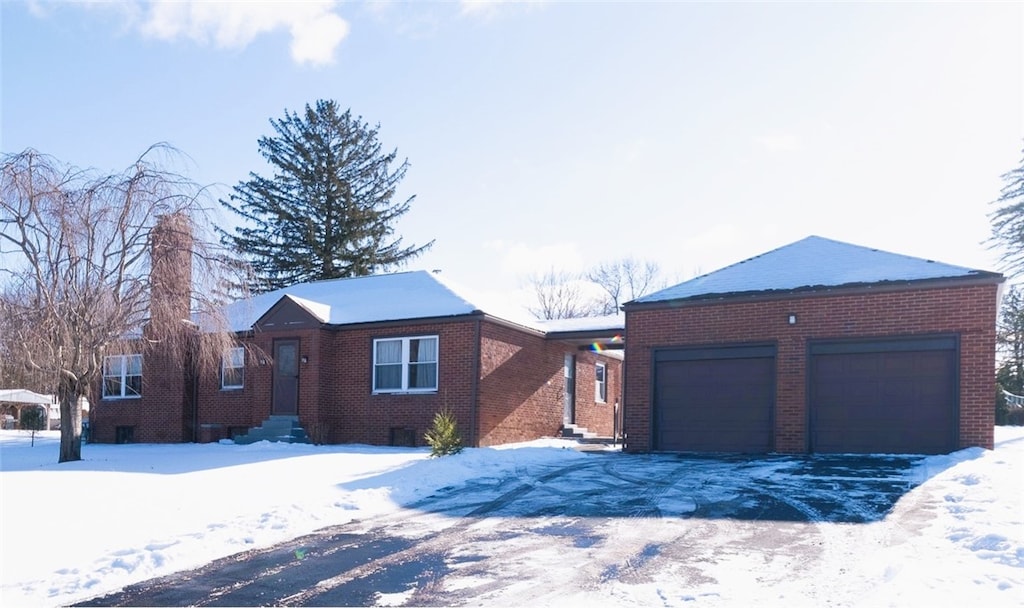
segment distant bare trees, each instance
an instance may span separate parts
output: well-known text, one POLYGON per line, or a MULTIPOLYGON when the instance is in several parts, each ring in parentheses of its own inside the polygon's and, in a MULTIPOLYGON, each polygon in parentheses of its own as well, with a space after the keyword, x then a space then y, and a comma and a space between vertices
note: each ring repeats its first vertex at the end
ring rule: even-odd
POLYGON ((660 277, 660 269, 657 263, 649 260, 639 260, 630 256, 616 260, 601 263, 586 272, 584 276, 603 290, 606 295, 599 303, 599 314, 616 314, 620 309, 622 304, 663 288, 666 284, 660 277))
POLYGON ((574 273, 552 269, 544 273, 530 276, 526 282, 535 299, 535 303, 527 309, 539 319, 557 319, 616 314, 624 303, 661 289, 665 286, 658 264, 652 261, 626 257, 603 262, 582 273, 574 273))
POLYGON ((552 268, 542 274, 536 274, 528 277, 527 284, 534 297, 534 304, 528 307, 529 312, 539 319, 545 320, 584 317, 596 314, 595 301, 584 292, 585 285, 580 276, 572 273, 556 270, 552 268))
POLYGON ((205 296, 224 274, 227 259, 206 248, 204 239, 191 237, 205 219, 201 188, 182 176, 162 169, 157 157, 166 161, 173 149, 155 145, 123 172, 106 174, 74 168, 33 150, 3 156, 0 171, 0 320, 0 349, 19 368, 30 371, 33 377, 51 378, 48 388, 58 394, 61 416, 60 463, 81 459, 81 396, 88 397, 103 375, 104 356, 129 341, 135 353, 159 347, 162 353, 189 353, 196 365, 215 364, 232 337, 224 331, 210 331, 201 341, 188 319, 190 312, 201 317, 210 329, 218 329, 219 302, 205 296), (173 219, 178 229, 190 231, 190 238, 164 240, 162 247, 188 247, 190 255, 164 258, 178 261, 164 265, 165 279, 191 281, 193 263, 198 267, 195 275, 206 282, 205 287, 177 295, 181 310, 151 315, 153 230, 160 217, 173 219))

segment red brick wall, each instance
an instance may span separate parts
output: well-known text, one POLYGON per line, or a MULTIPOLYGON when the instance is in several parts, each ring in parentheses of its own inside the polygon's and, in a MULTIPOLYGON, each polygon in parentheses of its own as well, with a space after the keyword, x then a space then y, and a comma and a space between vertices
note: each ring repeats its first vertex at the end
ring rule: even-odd
POLYGON ((243 389, 221 389, 221 369, 204 370, 199 383, 198 402, 200 429, 199 441, 213 441, 230 436, 230 431, 241 432, 250 427, 258 426, 271 415, 273 372, 273 344, 275 339, 297 339, 299 343, 299 355, 308 357, 309 363, 299 365, 299 411, 300 421, 308 431, 316 427, 318 410, 315 405, 320 397, 320 371, 316 363, 324 330, 317 328, 283 332, 261 331, 239 342, 246 347, 243 389))
POLYGON ((259 332, 246 342, 254 349, 247 351, 244 388, 239 390, 221 390, 219 373, 205 376, 200 389, 200 417, 212 440, 218 439, 216 428, 225 436, 227 427, 257 426, 271 414, 273 367, 271 362, 274 339, 299 339, 299 354, 308 358, 299 368, 299 421, 313 441, 320 443, 361 443, 384 445, 390 444, 392 427, 412 429, 418 446, 424 444, 423 436, 437 411, 446 403, 454 411, 465 440, 470 441, 471 384, 474 356, 474 321, 461 322, 368 327, 338 331, 322 329, 259 332), (374 338, 439 336, 439 381, 436 393, 372 394, 372 351, 374 338))
POLYGON ((621 359, 605 356, 592 352, 575 350, 576 358, 576 405, 575 412, 576 424, 585 428, 589 431, 605 437, 612 437, 614 429, 614 419, 616 403, 620 400, 621 359), (596 382, 596 364, 599 360, 606 365, 606 399, 604 403, 597 401, 596 382))
POLYGON ((414 324, 392 327, 381 326, 352 329, 325 334, 320 354, 322 362, 320 399, 318 403, 324 441, 328 443, 362 443, 388 445, 392 427, 412 429, 417 445, 425 445, 423 435, 431 425, 435 414, 447 405, 454 413, 464 440, 468 445, 471 441, 473 371, 475 367, 475 341, 476 321, 471 320, 428 324, 414 324), (434 393, 372 394, 373 339, 437 335, 439 339, 438 391, 434 393))
POLYGON ((976 446, 993 448, 994 401, 995 331, 998 286, 991 284, 870 293, 839 293, 799 298, 750 301, 735 299, 688 306, 626 310, 625 408, 624 421, 628 451, 649 451, 651 414, 650 390, 652 349, 665 346, 758 342, 777 343, 777 386, 775 420, 775 448, 781 452, 797 453, 807 451, 805 378, 807 343, 808 339, 863 338, 950 333, 960 336, 960 447, 976 446), (787 315, 795 313, 799 322, 788 326, 787 315))
POLYGON ((576 355, 576 423, 602 435, 611 436, 614 422, 614 402, 619 393, 618 379, 621 375, 621 360, 580 350, 573 344, 546 340, 542 337, 490 322, 484 322, 482 326, 480 384, 480 444, 485 446, 557 436, 563 422, 564 398, 564 356, 568 354, 576 355), (607 402, 602 404, 595 401, 595 362, 600 359, 606 363, 609 380, 607 402))
POLYGON ((481 356, 479 402, 479 420, 480 446, 487 446, 557 435, 562 423, 564 384, 563 373, 565 345, 549 342, 542 337, 490 322, 481 322, 481 356))
POLYGON ((184 400, 190 396, 181 369, 157 361, 153 354, 144 359, 144 393, 142 399, 100 402, 92 419, 95 441, 113 441, 116 425, 135 425, 135 441, 215 441, 262 423, 271 413, 273 370, 272 358, 274 339, 299 339, 300 355, 309 358, 299 369, 299 422, 314 441, 322 443, 361 443, 385 445, 391 442, 391 428, 410 429, 417 445, 425 445, 423 437, 440 408, 447 406, 455 413, 466 445, 492 445, 556 435, 563 421, 563 358, 566 352, 577 356, 576 423, 603 435, 612 435, 615 401, 620 396, 621 361, 485 320, 467 319, 454 321, 403 325, 370 325, 340 330, 313 328, 259 331, 241 341, 247 347, 243 389, 221 389, 220 368, 203 370, 198 381, 198 428, 193 436, 191 414, 184 400), (373 339, 438 335, 439 339, 439 381, 437 393, 373 394, 371 384, 373 339), (608 402, 595 402, 594 363, 600 359, 607 363, 608 402))
MULTIPOLYGON (((157 352, 143 354, 142 383, 142 398, 102 399, 102 384, 96 385, 94 394, 100 397, 90 410, 90 440, 99 443, 113 443, 116 438, 116 426, 133 426, 133 441, 137 443, 162 443, 191 441, 191 412, 188 406, 189 393, 182 359, 164 356, 157 352)), ((123 354, 138 354, 131 351, 123 354)))

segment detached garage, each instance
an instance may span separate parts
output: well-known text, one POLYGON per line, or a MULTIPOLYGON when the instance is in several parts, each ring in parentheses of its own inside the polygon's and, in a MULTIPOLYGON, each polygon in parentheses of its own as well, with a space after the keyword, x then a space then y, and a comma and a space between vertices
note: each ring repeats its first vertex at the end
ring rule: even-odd
POLYGON ((811 237, 647 296, 626 304, 624 424, 627 451, 838 453, 944 453, 970 446, 992 447, 994 412, 995 323, 1002 275, 867 248, 818 237, 811 237))

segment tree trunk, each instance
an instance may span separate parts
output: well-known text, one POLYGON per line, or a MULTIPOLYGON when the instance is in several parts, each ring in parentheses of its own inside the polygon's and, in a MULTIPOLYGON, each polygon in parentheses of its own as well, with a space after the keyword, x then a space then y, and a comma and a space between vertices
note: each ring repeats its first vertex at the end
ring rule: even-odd
POLYGON ((58 394, 61 416, 61 434, 59 463, 81 460, 81 438, 82 416, 80 401, 83 391, 70 381, 62 380, 58 387, 58 394))

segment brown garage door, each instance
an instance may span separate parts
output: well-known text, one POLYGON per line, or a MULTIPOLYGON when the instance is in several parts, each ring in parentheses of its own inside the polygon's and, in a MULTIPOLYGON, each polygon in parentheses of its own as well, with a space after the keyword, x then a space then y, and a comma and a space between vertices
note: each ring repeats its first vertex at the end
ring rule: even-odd
POLYGON ((957 341, 955 337, 938 337, 869 342, 813 343, 810 347, 810 450, 819 453, 945 453, 956 450, 958 395, 957 341))
POLYGON ((762 453, 772 450, 772 420, 774 400, 775 352, 774 345, 713 348, 685 348, 657 350, 654 359, 654 449, 665 451, 727 452, 762 453))

